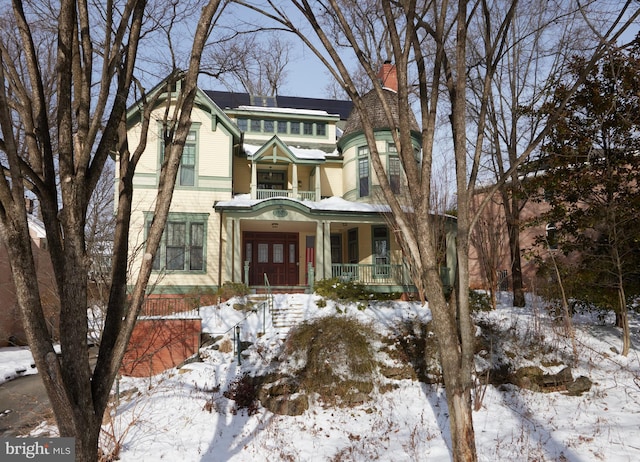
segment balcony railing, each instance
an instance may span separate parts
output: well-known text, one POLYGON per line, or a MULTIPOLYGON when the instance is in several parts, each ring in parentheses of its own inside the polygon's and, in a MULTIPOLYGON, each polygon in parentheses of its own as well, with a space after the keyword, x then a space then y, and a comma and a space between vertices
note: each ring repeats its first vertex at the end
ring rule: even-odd
POLYGON ((298 199, 301 200, 317 201, 315 191, 300 191, 299 189, 298 194, 298 199))
POLYGON ((256 199, 260 200, 280 197, 295 198, 299 200, 303 200, 316 201, 316 195, 315 191, 304 191, 298 190, 295 196, 293 190, 285 190, 263 189, 256 189, 256 199))

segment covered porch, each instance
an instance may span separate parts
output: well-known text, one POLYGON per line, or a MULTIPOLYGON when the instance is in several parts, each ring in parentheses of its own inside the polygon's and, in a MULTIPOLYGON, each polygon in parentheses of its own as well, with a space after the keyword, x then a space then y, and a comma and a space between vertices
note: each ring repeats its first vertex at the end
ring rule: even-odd
MULTIPOLYGON (((262 200, 234 200, 216 204, 215 209, 220 215, 223 234, 222 282, 241 282, 259 291, 266 283, 277 290, 286 290, 311 292, 316 281, 324 279, 337 278, 344 281, 356 281, 367 285, 375 292, 411 292, 415 290, 400 249, 381 214, 366 207, 346 207, 348 201, 332 198, 317 202, 303 202, 281 197, 262 200)), ((442 238, 447 241, 446 260, 455 259, 454 233, 442 238)), ((450 283, 451 268, 443 264, 441 274, 445 285, 450 283)))

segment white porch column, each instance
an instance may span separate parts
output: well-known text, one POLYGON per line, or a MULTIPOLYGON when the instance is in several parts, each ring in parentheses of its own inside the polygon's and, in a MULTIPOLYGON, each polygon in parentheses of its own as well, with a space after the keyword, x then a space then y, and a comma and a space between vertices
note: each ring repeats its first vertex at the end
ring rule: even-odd
POLYGON ((325 279, 332 277, 331 264, 331 253, 330 230, 330 222, 326 221, 318 221, 316 227, 315 251, 316 259, 316 266, 315 270, 316 280, 325 279))
POLYGON ((323 244, 324 250, 323 260, 324 264, 324 278, 331 278, 332 276, 331 246, 330 234, 330 222, 326 221, 323 226, 324 226, 324 240, 323 244))
POLYGON ((242 244, 240 230, 240 220, 236 218, 237 219, 233 219, 233 262, 234 260, 233 269, 233 282, 242 282, 243 264, 241 257, 242 255, 242 244))
POLYGON ((257 167, 256 165, 252 160, 251 165, 251 177, 250 192, 250 196, 253 200, 257 199, 257 167))
POLYGON ((297 164, 293 163, 292 166, 292 183, 293 199, 298 199, 298 173, 297 164))
POLYGON ((317 221, 316 224, 315 249, 315 279, 317 280, 324 279, 323 262, 322 263, 323 251, 323 246, 324 242, 323 235, 323 221, 317 221))
POLYGON ((233 263, 233 249, 234 245, 233 240, 233 219, 225 217, 225 225, 226 243, 225 256, 223 264, 224 270, 222 283, 228 281, 232 281, 233 263))
POLYGON ((321 199, 321 190, 320 171, 320 167, 319 165, 315 167, 315 201, 320 201, 321 199))

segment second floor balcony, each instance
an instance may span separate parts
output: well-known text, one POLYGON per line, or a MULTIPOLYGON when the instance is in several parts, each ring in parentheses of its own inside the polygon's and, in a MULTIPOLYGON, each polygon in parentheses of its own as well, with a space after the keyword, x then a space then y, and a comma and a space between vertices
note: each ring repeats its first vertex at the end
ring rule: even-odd
POLYGON ((289 189, 287 190, 265 189, 256 189, 256 196, 255 198, 259 200, 266 199, 281 197, 291 198, 301 200, 317 201, 315 191, 306 191, 289 189))
POLYGON ((306 167, 300 170, 296 164, 290 164, 285 167, 280 166, 260 165, 254 164, 252 169, 251 182, 251 198, 261 200, 281 197, 318 202, 320 199, 319 167, 310 168, 306 167))

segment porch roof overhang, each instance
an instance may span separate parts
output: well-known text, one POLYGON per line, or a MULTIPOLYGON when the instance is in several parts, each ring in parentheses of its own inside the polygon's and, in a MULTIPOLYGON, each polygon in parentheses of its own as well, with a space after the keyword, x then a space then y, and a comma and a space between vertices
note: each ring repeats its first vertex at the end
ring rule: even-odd
POLYGON ((294 210, 309 217, 326 218, 332 218, 343 221, 349 220, 376 219, 381 219, 381 216, 390 211, 389 207, 385 205, 367 204, 347 201, 338 197, 327 198, 317 202, 296 200, 291 198, 280 197, 260 200, 252 200, 249 195, 241 195, 229 201, 221 201, 214 204, 215 211, 229 213, 236 215, 250 215, 259 214, 272 209, 294 210))

